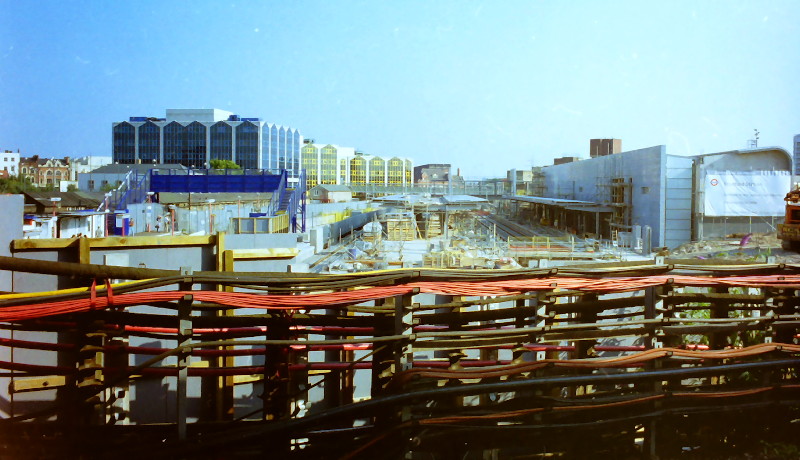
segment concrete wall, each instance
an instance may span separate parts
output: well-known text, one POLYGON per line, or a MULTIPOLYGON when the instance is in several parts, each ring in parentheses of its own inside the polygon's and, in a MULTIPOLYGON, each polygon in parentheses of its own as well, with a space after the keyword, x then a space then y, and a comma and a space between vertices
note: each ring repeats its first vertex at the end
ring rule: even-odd
POLYGON ((609 203, 611 199, 609 186, 612 178, 623 178, 631 184, 631 225, 649 225, 652 229, 654 238, 653 246, 665 246, 664 205, 666 198, 666 184, 664 180, 667 163, 666 147, 662 145, 559 165, 544 167, 546 197, 579 200, 603 203, 609 203))
POLYGON ((782 170, 791 171, 792 164, 790 154, 781 148, 775 147, 769 147, 749 150, 739 150, 699 156, 695 158, 702 159, 701 166, 701 170, 716 171, 749 171, 772 170, 782 170))
POLYGON ((683 157, 667 155, 666 162, 665 198, 664 207, 665 211, 664 218, 664 246, 675 247, 690 241, 692 237, 691 226, 691 220, 693 197, 692 166, 693 162, 691 157, 683 157))
MULTIPOLYGON (((11 256, 9 244, 12 239, 23 239, 23 232, 22 228, 23 220, 24 199, 23 195, 0 195, 0 207, 3 211, 3 217, 0 221, 0 255, 5 256, 11 256)), ((8 292, 13 291, 12 278, 10 272, 0 271, 0 291, 4 291, 8 292)))
POLYGON ((118 180, 123 183, 127 174, 108 174, 87 172, 89 173, 79 173, 77 178, 78 182, 78 189, 85 191, 100 191, 103 185, 103 180, 115 187, 116 189, 118 180), (93 181, 93 187, 90 187, 90 181, 93 181))
POLYGON ((543 168, 547 197, 610 203, 610 182, 612 178, 622 178, 631 183, 632 225, 649 225, 653 232, 653 245, 672 247, 688 242, 693 238, 722 237, 734 233, 773 232, 780 217, 706 217, 702 215, 702 189, 698 181, 709 171, 791 171, 791 157, 785 150, 772 147, 741 151, 732 151, 694 157, 682 157, 667 155, 663 145, 543 168), (692 232, 692 213, 698 227, 692 232))
MULTIPOLYGON (((0 256, 11 256, 10 243, 12 239, 21 239, 23 235, 22 229, 24 200, 23 195, 0 195, 0 209, 3 209, 3 219, 0 219, 0 256)), ((14 411, 12 407, 13 403, 8 388, 11 379, 7 377, 0 377, 0 418, 10 417, 14 411)), ((11 292, 15 290, 12 273, 5 271, 0 271, 0 291, 11 292)), ((0 360, 8 362, 12 361, 12 349, 7 347, 0 347, 0 360)), ((7 339, 17 339, 21 338, 19 334, 12 330, 0 329, 0 338, 7 339)), ((26 355, 24 359, 42 359, 35 353, 31 355, 26 355)))
MULTIPOLYGON (((226 234, 225 241, 225 249, 240 249, 269 248, 293 248, 297 247, 298 239, 301 235, 289 233, 284 233, 280 234, 226 234)), ((239 272, 287 272, 289 265, 297 263, 297 258, 282 258, 280 259, 252 260, 243 260, 235 261, 235 270, 239 272)))

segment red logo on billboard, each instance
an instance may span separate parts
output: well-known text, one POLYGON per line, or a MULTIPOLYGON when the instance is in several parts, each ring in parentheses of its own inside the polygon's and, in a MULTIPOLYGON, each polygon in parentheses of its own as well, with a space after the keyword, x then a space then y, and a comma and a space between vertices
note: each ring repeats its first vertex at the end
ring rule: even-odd
POLYGON ((710 182, 712 186, 717 186, 719 183, 718 179, 714 178, 713 180, 712 178, 710 182))

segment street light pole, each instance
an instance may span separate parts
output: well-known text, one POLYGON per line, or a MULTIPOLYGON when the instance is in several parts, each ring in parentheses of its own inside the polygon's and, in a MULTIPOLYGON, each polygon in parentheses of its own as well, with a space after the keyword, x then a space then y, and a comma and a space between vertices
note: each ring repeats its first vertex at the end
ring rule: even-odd
POLYGON ((174 205, 169 205, 170 215, 171 220, 170 221, 171 236, 174 236, 175 220, 175 216, 176 206, 174 205))
POLYGON ((215 201, 215 199, 207 199, 208 207, 209 230, 209 235, 213 234, 213 216, 211 212, 212 206, 212 205, 215 201))
POLYGON ((54 239, 57 236, 56 233, 56 207, 57 203, 61 201, 61 197, 51 197, 50 200, 52 203, 53 208, 52 212, 51 227, 51 234, 54 239))

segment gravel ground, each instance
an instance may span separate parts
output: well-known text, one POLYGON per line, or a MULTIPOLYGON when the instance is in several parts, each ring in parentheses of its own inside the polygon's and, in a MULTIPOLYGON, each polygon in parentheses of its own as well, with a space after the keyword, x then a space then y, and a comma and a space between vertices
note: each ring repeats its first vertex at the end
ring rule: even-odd
POLYGON ((680 258, 716 259, 731 260, 740 260, 746 262, 765 262, 767 257, 775 256, 775 263, 783 263, 800 264, 800 253, 781 249, 781 242, 774 233, 770 234, 754 234, 746 241, 742 240, 746 235, 732 235, 728 238, 713 239, 684 244, 669 252, 669 257, 680 258))

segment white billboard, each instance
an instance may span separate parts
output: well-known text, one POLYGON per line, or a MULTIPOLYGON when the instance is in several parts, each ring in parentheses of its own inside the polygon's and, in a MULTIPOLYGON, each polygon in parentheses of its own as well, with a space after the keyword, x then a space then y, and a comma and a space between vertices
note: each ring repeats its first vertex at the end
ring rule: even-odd
POLYGON ((704 215, 709 216, 749 216, 758 217, 783 216, 785 207, 783 199, 790 188, 791 178, 789 171, 708 171, 704 179, 704 215))

